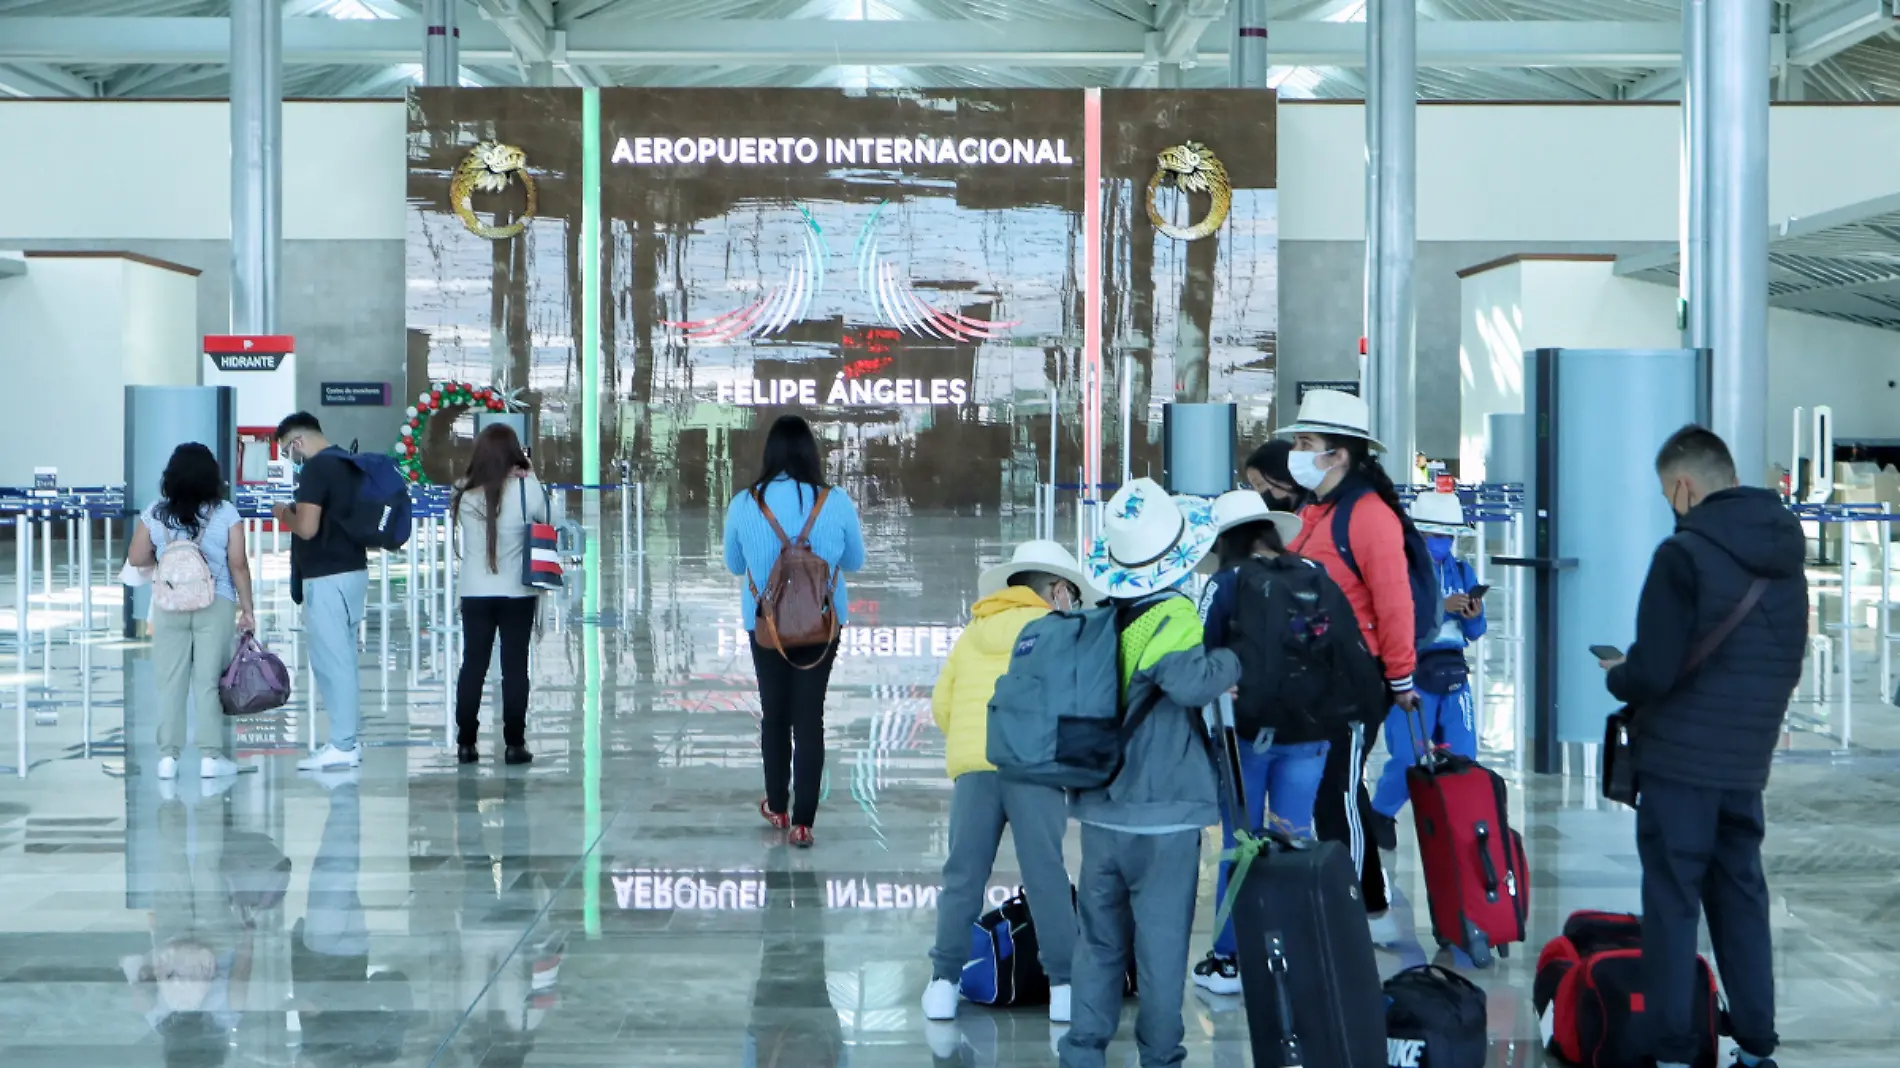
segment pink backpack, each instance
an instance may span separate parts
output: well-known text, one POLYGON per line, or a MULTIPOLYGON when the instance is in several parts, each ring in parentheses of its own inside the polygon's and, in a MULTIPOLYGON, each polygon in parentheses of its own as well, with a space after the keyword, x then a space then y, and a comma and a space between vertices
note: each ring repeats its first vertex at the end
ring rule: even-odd
POLYGON ((210 607, 216 598, 216 583, 207 557, 198 539, 169 541, 159 553, 151 585, 153 604, 158 609, 169 612, 192 612, 210 607))

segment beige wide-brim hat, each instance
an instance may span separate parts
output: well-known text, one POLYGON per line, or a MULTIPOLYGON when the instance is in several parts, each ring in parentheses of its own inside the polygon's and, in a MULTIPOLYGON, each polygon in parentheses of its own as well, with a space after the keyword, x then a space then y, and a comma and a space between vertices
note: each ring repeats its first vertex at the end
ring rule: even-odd
POLYGON ((1371 435, 1368 403, 1363 398, 1342 391, 1328 390, 1313 390, 1307 393, 1300 406, 1295 423, 1277 429, 1276 435, 1285 436, 1307 433, 1362 438, 1367 441, 1374 452, 1387 452, 1386 446, 1371 435))
POLYGON ((1412 503, 1409 510, 1415 528, 1425 533, 1455 536, 1470 532, 1472 528, 1465 519, 1460 498, 1456 493, 1420 493, 1412 503))
POLYGON ((1269 521, 1275 525, 1283 544, 1290 545, 1303 528, 1302 520, 1295 514, 1270 509, 1260 494, 1251 490, 1234 490, 1223 494, 1213 501, 1213 511, 1217 535, 1247 523, 1269 521))
POLYGON ((1071 582, 1079 588, 1088 604, 1101 598, 1091 587, 1073 554, 1057 542, 1046 540, 1033 540, 1017 546, 1009 560, 984 570, 979 577, 978 588, 979 597, 989 597, 1006 589, 1014 576, 1029 572, 1053 575, 1071 582))
POLYGON ((1169 589, 1192 573, 1211 548, 1216 535, 1211 503, 1199 498, 1184 498, 1178 503, 1154 480, 1142 477, 1123 485, 1109 502, 1103 520, 1103 535, 1092 544, 1086 570, 1093 586, 1113 598, 1130 599, 1169 589))

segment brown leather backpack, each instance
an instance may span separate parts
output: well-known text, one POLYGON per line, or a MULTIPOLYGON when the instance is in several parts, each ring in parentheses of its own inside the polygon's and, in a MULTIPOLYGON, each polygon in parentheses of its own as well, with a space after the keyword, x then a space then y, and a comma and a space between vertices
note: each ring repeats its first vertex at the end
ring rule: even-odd
POLYGON ((777 650, 793 667, 806 671, 823 662, 823 653, 809 665, 793 662, 786 650, 804 647, 829 647, 837 638, 839 626, 834 604, 837 573, 810 548, 810 535, 829 495, 829 489, 820 489, 804 526, 796 539, 788 538, 760 491, 752 492, 757 506, 779 539, 782 548, 767 577, 766 588, 762 593, 748 574, 748 583, 757 604, 757 626, 764 643, 777 650))

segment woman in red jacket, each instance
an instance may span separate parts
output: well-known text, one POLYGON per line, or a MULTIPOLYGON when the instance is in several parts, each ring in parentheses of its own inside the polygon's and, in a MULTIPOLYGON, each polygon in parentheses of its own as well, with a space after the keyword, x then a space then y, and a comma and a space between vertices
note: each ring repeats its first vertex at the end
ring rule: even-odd
MULTIPOLYGON (((1316 497, 1301 511, 1302 529, 1289 550, 1322 564, 1349 598, 1372 652, 1379 657, 1395 703, 1408 708, 1416 704, 1412 678, 1416 657, 1412 593, 1403 538, 1403 508, 1391 479, 1373 453, 1385 448, 1370 435, 1368 406, 1361 398, 1342 392, 1318 390, 1306 394, 1295 423, 1278 431, 1294 440, 1287 467, 1294 480, 1316 497), (1335 538, 1335 515, 1341 507, 1349 509, 1345 552, 1335 538)), ((1372 809, 1363 778, 1368 751, 1375 743, 1380 723, 1365 724, 1363 735, 1333 740, 1313 821, 1319 838, 1347 844, 1360 867, 1363 892, 1376 945, 1392 945, 1403 937, 1396 920, 1388 914, 1388 894, 1377 843, 1367 840, 1366 829, 1372 809)))

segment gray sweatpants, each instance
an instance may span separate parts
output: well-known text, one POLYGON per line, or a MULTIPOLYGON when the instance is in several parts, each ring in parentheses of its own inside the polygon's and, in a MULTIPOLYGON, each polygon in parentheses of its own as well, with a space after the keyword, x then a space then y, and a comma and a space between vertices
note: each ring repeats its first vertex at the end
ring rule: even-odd
POLYGON ((1053 985, 1069 985, 1077 929, 1070 884, 1062 852, 1068 817, 1065 792, 1049 787, 1002 781, 994 771, 966 773, 955 779, 949 825, 950 837, 939 898, 937 938, 931 954, 934 978, 956 982, 971 953, 971 928, 985 906, 985 895, 1005 824, 1011 831, 1040 949, 1040 960, 1053 985))
POLYGON ((1194 829, 1147 836, 1082 824, 1082 872, 1079 888, 1079 935, 1072 984, 1072 1027, 1059 1046, 1061 1068, 1105 1068, 1105 1050, 1117 1031, 1123 1005, 1125 974, 1131 956, 1135 963, 1140 992, 1136 1034, 1142 1068, 1169 1068, 1183 1063, 1185 1055, 1182 1011, 1199 874, 1200 832, 1194 829))

